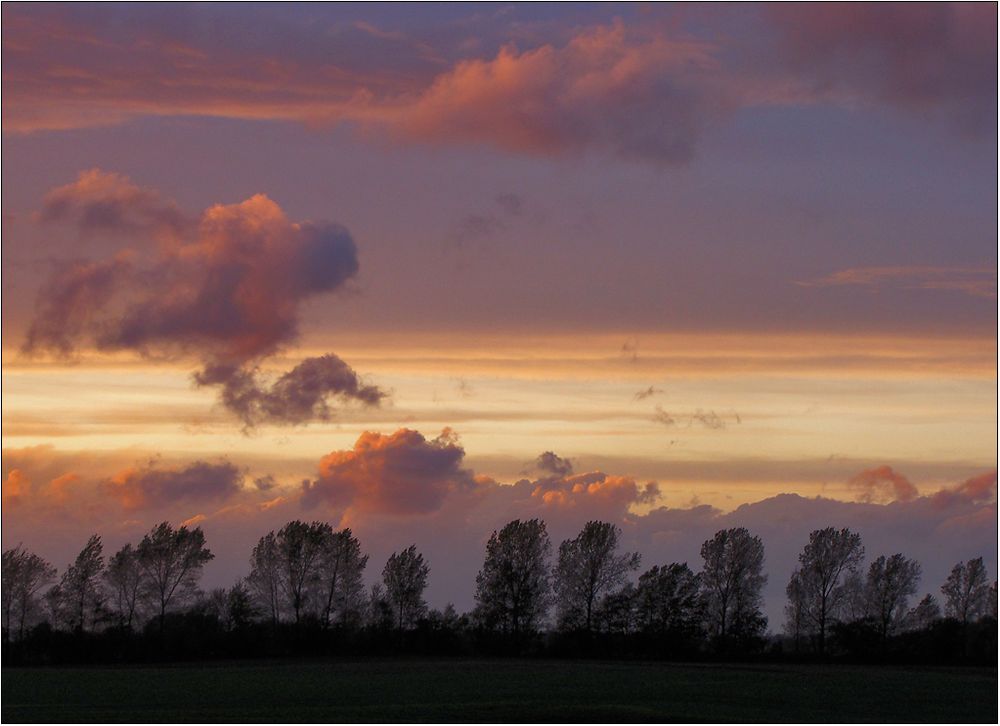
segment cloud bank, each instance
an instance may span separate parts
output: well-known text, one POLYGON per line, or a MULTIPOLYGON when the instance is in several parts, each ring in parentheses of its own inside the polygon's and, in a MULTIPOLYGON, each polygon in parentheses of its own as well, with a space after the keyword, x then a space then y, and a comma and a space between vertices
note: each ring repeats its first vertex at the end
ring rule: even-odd
POLYGON ((67 560, 92 531, 102 532, 110 546, 141 534, 153 520, 198 521, 219 559, 208 572, 213 583, 226 584, 244 573, 247 553, 261 535, 293 518, 317 518, 353 528, 376 564, 396 549, 415 542, 431 562, 430 596, 433 604, 470 607, 475 578, 489 533, 514 518, 543 518, 555 542, 574 536, 587 521, 598 518, 621 526, 626 548, 642 552, 644 566, 686 561, 697 570, 700 544, 722 528, 744 525, 765 541, 769 580, 765 594, 772 629, 780 627, 785 585, 810 531, 827 526, 848 527, 862 534, 869 558, 901 552, 920 561, 925 571, 920 592, 936 592, 955 562, 982 555, 996 577, 997 473, 992 470, 924 495, 913 493, 905 476, 885 466, 859 473, 853 480, 875 492, 869 500, 852 502, 784 493, 725 512, 706 504, 675 508, 658 505, 662 485, 598 471, 581 473, 542 471, 541 476, 504 484, 464 467, 465 450, 450 430, 432 439, 415 430, 401 429, 390 434, 364 433, 350 449, 332 451, 319 459, 316 472, 304 481, 277 480, 263 472, 246 472, 229 463, 114 465, 48 451, 12 450, 4 451, 4 544, 22 541, 57 561, 67 560), (48 533, 44 542, 35 542, 40 526, 48 533), (88 471, 111 470, 96 477, 88 471))

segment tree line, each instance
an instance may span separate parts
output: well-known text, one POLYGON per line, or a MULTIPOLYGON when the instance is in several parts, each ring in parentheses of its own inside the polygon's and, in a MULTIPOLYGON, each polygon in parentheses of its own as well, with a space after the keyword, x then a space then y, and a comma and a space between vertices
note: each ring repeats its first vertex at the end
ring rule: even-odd
POLYGON ((894 657, 943 660, 996 658, 997 583, 990 585, 982 557, 956 564, 940 591, 944 608, 932 594, 913 604, 921 578, 920 564, 902 554, 880 555, 863 568, 865 552, 859 533, 830 527, 811 532, 787 585, 784 632, 771 636, 761 605, 766 580, 764 542, 745 528, 722 529, 702 544, 700 571, 684 563, 657 564, 640 573, 641 555, 621 550, 621 529, 609 522, 589 521, 576 537, 562 541, 555 553, 543 520, 514 520, 491 534, 475 584, 475 606, 469 613, 429 609, 424 597, 431 569, 415 545, 392 554, 384 564, 379 581, 366 589, 363 578, 369 559, 350 527, 337 531, 329 523, 294 521, 260 538, 250 555, 249 573, 230 587, 203 591, 199 586, 204 566, 214 558, 201 529, 159 523, 135 545, 127 544, 105 560, 101 536, 93 535, 58 579, 56 567, 20 546, 2 552, 3 643, 8 657, 27 662, 79 657, 82 651, 97 659, 163 655, 194 656, 285 654, 295 652, 405 652, 596 654, 677 658, 724 657, 894 657))

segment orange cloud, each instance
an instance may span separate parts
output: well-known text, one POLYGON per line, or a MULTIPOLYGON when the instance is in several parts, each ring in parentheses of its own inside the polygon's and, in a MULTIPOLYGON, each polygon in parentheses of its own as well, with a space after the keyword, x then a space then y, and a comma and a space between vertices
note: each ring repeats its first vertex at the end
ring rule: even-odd
POLYGON ((951 488, 944 488, 932 495, 931 500, 934 506, 939 509, 945 509, 958 504, 975 503, 986 503, 997 500, 997 484, 998 478, 997 469, 973 477, 951 488))
POLYGON ((536 482, 531 493, 532 497, 541 500, 545 505, 566 508, 586 506, 596 506, 609 511, 626 511, 632 504, 647 504, 655 502, 660 493, 658 486, 654 481, 640 487, 632 477, 607 475, 602 472, 590 472, 590 473, 543 479, 536 482))
POLYGON ((4 480, 2 487, 2 501, 3 507, 17 507, 29 493, 30 481, 22 470, 18 469, 11 469, 4 480))
POLYGON ((895 471, 887 465, 877 467, 863 471, 851 478, 848 484, 853 489, 858 490, 857 500, 865 502, 876 502, 883 503, 893 501, 910 501, 917 496, 919 490, 905 476, 895 471))
POLYGON ((72 473, 67 473, 52 480, 47 487, 47 493, 54 502, 60 504, 65 504, 72 492, 72 487, 81 480, 80 474, 72 473))
POLYGON ((450 493, 470 490, 478 486, 472 473, 460 466, 465 452, 448 428, 436 439, 428 440, 417 430, 401 429, 389 435, 366 431, 359 437, 352 450, 333 452, 320 459, 318 477, 315 481, 303 483, 302 501, 309 508, 321 502, 358 511, 404 514, 424 513, 436 510, 450 493))
POLYGON ((401 135, 422 140, 446 142, 463 141, 489 144, 508 150, 533 154, 556 154, 598 148, 629 157, 674 162, 689 160, 704 118, 719 112, 721 104, 698 86, 704 72, 716 67, 711 47, 702 43, 675 41, 656 35, 644 37, 618 22, 581 31, 560 48, 547 44, 521 53, 514 45, 504 46, 493 60, 463 60, 441 75, 414 101, 396 106, 386 104, 372 115, 401 135))

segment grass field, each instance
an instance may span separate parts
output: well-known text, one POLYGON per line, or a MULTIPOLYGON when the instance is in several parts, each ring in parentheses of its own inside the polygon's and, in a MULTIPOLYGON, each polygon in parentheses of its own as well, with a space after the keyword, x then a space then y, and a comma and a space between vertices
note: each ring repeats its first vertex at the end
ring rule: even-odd
POLYGON ((997 722, 997 671, 816 666, 740 666, 548 661, 393 660, 189 665, 169 667, 109 667, 22 669, 2 669, 2 721, 31 722, 348 721, 653 721, 740 721, 997 722))

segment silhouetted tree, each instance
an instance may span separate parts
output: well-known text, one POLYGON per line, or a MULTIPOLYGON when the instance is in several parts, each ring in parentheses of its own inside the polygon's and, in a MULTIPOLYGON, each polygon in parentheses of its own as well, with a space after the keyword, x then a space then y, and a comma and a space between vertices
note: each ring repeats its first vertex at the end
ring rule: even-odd
POLYGON ((389 558, 383 570, 383 579, 387 598, 393 609, 398 630, 410 627, 423 615, 427 608, 423 595, 430 568, 425 564, 423 555, 417 552, 414 544, 399 553, 393 553, 389 558))
POLYGON ((648 633, 677 635, 686 637, 695 635, 699 631, 702 617, 701 580, 686 564, 673 563, 662 567, 656 565, 639 576, 636 595, 636 604, 638 627, 648 633))
POLYGON ((215 618, 226 632, 245 627, 251 623, 256 616, 258 612, 254 605, 249 591, 243 581, 239 581, 230 588, 215 588, 208 593, 194 609, 215 618))
POLYGON ((278 570, 281 588, 293 616, 294 623, 299 624, 302 616, 307 607, 309 593, 314 590, 319 578, 318 567, 330 526, 316 522, 309 524, 296 520, 285 525, 276 535, 276 542, 279 565, 278 570))
POLYGON ((594 619, 600 631, 605 633, 617 635, 628 635, 636 632, 638 619, 637 612, 637 590, 635 585, 627 582, 622 587, 603 596, 595 608, 594 619))
POLYGON ((250 563, 250 572, 247 578, 248 589, 257 606, 270 618, 272 625, 278 625, 283 593, 282 576, 284 571, 275 533, 271 531, 259 540, 258 544, 253 548, 250 563))
POLYGON ((987 610, 989 598, 989 588, 986 571, 982 557, 955 564, 941 591, 945 597, 945 614, 958 620, 964 625, 981 617, 987 610))
POLYGON ((335 619, 345 620, 349 614, 358 610, 363 592, 362 576, 369 557, 361 554, 360 543, 353 535, 349 528, 336 532, 329 529, 324 530, 322 548, 317 565, 318 594, 321 598, 322 606, 321 618, 324 627, 329 627, 335 619))
POLYGON ((621 532, 619 528, 611 523, 590 520, 576 538, 561 542, 554 577, 554 588, 556 592, 560 626, 569 629, 581 628, 588 632, 592 630, 594 608, 600 596, 623 584, 629 573, 639 568, 640 555, 636 553, 617 554, 621 532))
POLYGON ((763 574, 764 550, 762 541, 743 527, 719 531, 702 545, 701 554, 704 561, 701 577, 701 584, 708 627, 712 634, 724 641, 728 637, 744 638, 759 635, 766 626, 766 621, 760 609, 762 589, 768 578, 763 574))
POLYGON ((103 605, 104 597, 101 575, 104 567, 102 539, 95 533, 88 541, 73 563, 68 566, 53 594, 57 619, 65 622, 70 630, 81 632, 87 628, 88 615, 92 622, 103 605))
POLYGON ((791 578, 798 581, 793 589, 790 582, 789 590, 794 589, 801 598, 802 611, 818 630, 818 649, 821 654, 825 652, 827 629, 836 616, 845 593, 843 583, 848 575, 855 572, 864 556, 864 549, 859 535, 847 529, 827 528, 813 531, 799 559, 800 565, 791 578))
POLYGON ((484 563, 476 578, 477 617, 490 628, 499 627, 504 633, 511 633, 517 641, 523 632, 531 632, 544 617, 549 605, 550 589, 548 575, 548 561, 551 551, 551 545, 544 522, 534 519, 526 521, 515 520, 504 526, 499 532, 494 531, 487 544, 484 563))
POLYGON ((902 626, 907 630, 922 630, 927 628, 941 617, 941 611, 938 603, 932 594, 927 594, 916 606, 908 611, 904 619, 902 626))
POLYGON ((143 538, 136 550, 138 562, 148 594, 158 614, 161 633, 167 610, 174 603, 181 602, 195 594, 204 565, 215 556, 206 548, 204 535, 200 527, 190 530, 183 525, 175 531, 168 522, 162 522, 143 538))
POLYGON ((873 618, 865 580, 862 576, 860 570, 845 574, 841 588, 841 594, 837 614, 837 620, 846 623, 859 623, 873 618))
POLYGON ((877 627, 880 638, 883 643, 904 618, 907 611, 909 598, 916 593, 921 573, 920 564, 897 553, 888 558, 881 556, 871 563, 865 584, 865 591, 868 613, 877 627))
POLYGON ((13 628, 17 627, 18 639, 23 638, 25 627, 31 620, 38 609, 37 593, 43 587, 52 581, 56 574, 56 569, 45 560, 19 545, 2 553, 2 582, 0 588, 2 598, 4 638, 13 639, 13 628))
POLYGON ((785 631, 793 640, 794 647, 796 652, 800 650, 802 638, 808 634, 806 595, 804 584, 797 569, 793 574, 786 588, 786 594, 788 602, 784 609, 785 617, 785 631))
POLYGON ((391 630, 394 623, 394 615, 392 606, 386 594, 384 586, 380 581, 372 585, 364 604, 364 620, 367 627, 377 630, 391 630))
POLYGON ((121 627, 131 628, 137 612, 143 579, 136 552, 130 544, 126 544, 109 559, 104 575, 105 582, 110 592, 111 607, 121 627))

